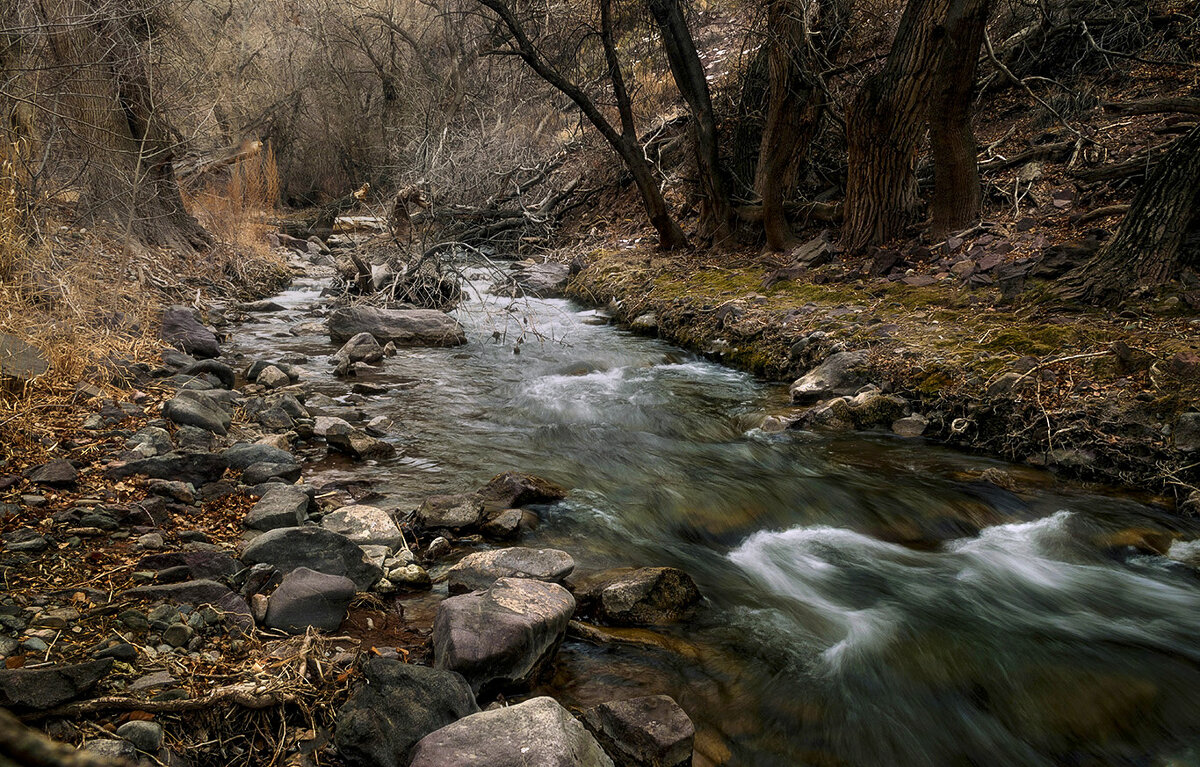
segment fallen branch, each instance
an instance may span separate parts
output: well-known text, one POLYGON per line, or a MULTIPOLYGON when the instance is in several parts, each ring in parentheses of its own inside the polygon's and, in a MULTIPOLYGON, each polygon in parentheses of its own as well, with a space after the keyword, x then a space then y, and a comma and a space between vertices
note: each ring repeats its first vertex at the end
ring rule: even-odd
POLYGON ((297 697, 294 692, 281 690, 260 690, 261 686, 253 683, 245 683, 216 689, 202 698, 178 700, 159 701, 127 696, 106 696, 23 715, 22 719, 28 721, 54 717, 68 717, 108 710, 139 710, 151 713, 195 711, 221 705, 235 705, 254 710, 259 710, 296 701, 297 697))
POLYGON ((1108 112, 1119 115, 1139 115, 1173 113, 1183 113, 1200 115, 1200 98, 1190 97, 1163 97, 1158 98, 1127 102, 1107 102, 1102 105, 1103 109, 1108 112))

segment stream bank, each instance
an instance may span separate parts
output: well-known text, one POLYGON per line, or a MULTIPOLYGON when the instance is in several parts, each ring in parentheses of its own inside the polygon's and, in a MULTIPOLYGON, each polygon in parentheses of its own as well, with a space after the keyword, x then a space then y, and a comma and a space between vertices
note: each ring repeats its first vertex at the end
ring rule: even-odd
MULTIPOLYGON (((1200 322, 1179 298, 1129 307, 1118 314, 1058 307, 1046 301, 1015 305, 1006 294, 1001 258, 954 261, 969 267, 932 276, 896 268, 886 277, 866 263, 859 272, 837 263, 771 263, 756 255, 662 254, 639 244, 594 249, 574 261, 568 293, 587 304, 607 307, 622 324, 770 380, 791 383, 819 367, 830 355, 845 351, 866 352, 860 384, 871 383, 904 400, 901 413, 892 408, 858 417, 830 418, 826 411, 835 392, 821 391, 822 402, 802 401, 777 413, 776 428, 891 429, 895 420, 916 413, 896 431, 934 443, 1048 469, 1062 475, 1160 495, 1184 514, 1200 508, 1200 322)), ((1016 273, 1022 287, 1038 273, 1036 263, 1016 273)))

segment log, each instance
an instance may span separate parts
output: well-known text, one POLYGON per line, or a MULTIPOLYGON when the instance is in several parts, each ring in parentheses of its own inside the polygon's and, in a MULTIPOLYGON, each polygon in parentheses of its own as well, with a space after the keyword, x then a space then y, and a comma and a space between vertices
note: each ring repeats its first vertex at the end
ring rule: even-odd
POLYGON ((247 139, 236 145, 200 155, 193 155, 175 163, 174 169, 177 180, 182 184, 190 184, 213 172, 258 155, 262 151, 263 142, 256 139, 247 139))

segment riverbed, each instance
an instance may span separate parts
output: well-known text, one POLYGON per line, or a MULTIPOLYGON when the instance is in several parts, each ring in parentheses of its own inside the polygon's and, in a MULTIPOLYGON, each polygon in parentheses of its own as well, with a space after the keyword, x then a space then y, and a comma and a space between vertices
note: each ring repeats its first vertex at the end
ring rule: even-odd
POLYGON ((1187 532, 1164 510, 1131 496, 1060 482, 1047 474, 884 434, 765 433, 762 417, 787 407, 786 387, 759 381, 661 342, 615 328, 602 313, 560 299, 506 298, 491 294, 480 279, 455 313, 470 341, 458 348, 402 349, 373 373, 337 380, 327 359, 337 348, 315 328, 294 335, 292 327, 321 317, 323 280, 301 279, 275 300, 285 311, 257 316, 237 329, 231 350, 248 358, 298 358, 314 391, 336 400, 339 415, 392 418, 396 458, 362 464, 331 460, 317 464, 305 481, 369 486, 376 505, 408 512, 430 495, 474 489, 505 469, 541 475, 572 490, 564 502, 538 510, 542 524, 519 544, 569 551, 580 574, 618 565, 672 565, 693 575, 708 600, 695 620, 660 632, 626 631, 629 642, 599 646, 567 640, 542 691, 573 707, 650 693, 671 694, 697 723, 697 764, 774 765, 919 765, 1200 764, 1190 748, 1200 730, 1200 581, 1191 567, 1122 544, 1136 531, 1187 532), (351 393, 352 382, 381 393, 351 393))

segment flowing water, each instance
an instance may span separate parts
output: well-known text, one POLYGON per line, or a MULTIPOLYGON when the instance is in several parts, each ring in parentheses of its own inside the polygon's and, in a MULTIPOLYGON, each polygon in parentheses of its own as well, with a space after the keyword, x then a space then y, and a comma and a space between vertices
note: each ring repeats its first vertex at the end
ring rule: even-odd
POLYGON ((396 422, 397 457, 374 465, 321 464, 309 481, 366 480, 387 506, 412 509, 427 495, 475 489, 501 470, 537 473, 572 489, 567 501, 540 510, 542 525, 521 544, 565 549, 583 572, 621 565, 673 565, 694 575, 708 601, 695 622, 661 631, 625 631, 628 642, 600 647, 568 640, 545 690, 573 707, 661 691, 676 698, 697 723, 697 764, 784 765, 1200 765, 1191 748, 1200 732, 1200 582, 1192 569, 1159 556, 1114 552, 1096 541, 1122 528, 1178 529, 1179 522, 1135 500, 1056 483, 1032 471, 884 435, 766 434, 756 428, 763 415, 786 405, 786 392, 651 339, 626 334, 567 301, 498 299, 482 289, 456 313, 471 339, 463 348, 403 350, 363 382, 388 388, 386 395, 347 395, 349 384, 330 377, 327 356, 337 349, 317 332, 292 335, 288 329, 321 311, 320 283, 303 280, 277 299, 288 311, 256 318, 239 329, 234 349, 252 359, 301 355, 314 388, 367 418, 385 414, 396 422), (986 470, 1005 472, 1009 491, 980 477, 986 470))

